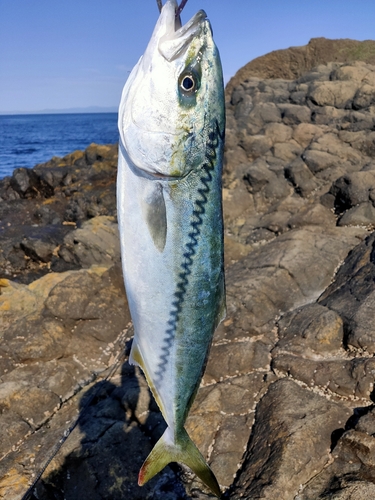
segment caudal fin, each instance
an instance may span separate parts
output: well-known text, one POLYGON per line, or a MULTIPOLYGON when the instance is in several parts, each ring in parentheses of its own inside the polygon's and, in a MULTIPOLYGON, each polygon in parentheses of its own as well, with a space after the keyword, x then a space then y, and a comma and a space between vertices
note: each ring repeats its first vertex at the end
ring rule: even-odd
POLYGON ((151 452, 143 464, 139 473, 138 484, 142 486, 164 468, 169 462, 178 462, 183 463, 189 467, 211 490, 219 499, 221 496, 220 488, 215 476, 199 451, 184 429, 179 434, 177 442, 174 442, 173 436, 169 427, 168 427, 151 452))

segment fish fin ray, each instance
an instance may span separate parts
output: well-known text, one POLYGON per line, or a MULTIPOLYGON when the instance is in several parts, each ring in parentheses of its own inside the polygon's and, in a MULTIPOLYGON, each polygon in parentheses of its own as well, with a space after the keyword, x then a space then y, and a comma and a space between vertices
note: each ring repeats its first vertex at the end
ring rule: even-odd
POLYGON ((133 365, 138 366, 144 371, 145 371, 144 365, 143 358, 141 354, 137 343, 135 337, 133 340, 131 349, 129 357, 129 364, 133 365))
POLYGON ((183 428, 179 433, 177 439, 173 440, 171 429, 168 427, 151 452, 145 461, 139 473, 138 483, 141 487, 171 462, 179 462, 188 466, 216 496, 221 499, 221 493, 219 485, 215 476, 200 452, 187 433, 183 428))
POLYGON ((163 416, 165 420, 167 415, 166 411, 161 399, 150 374, 145 363, 137 342, 134 337, 129 358, 129 363, 133 365, 139 366, 142 370, 146 378, 148 385, 163 416))

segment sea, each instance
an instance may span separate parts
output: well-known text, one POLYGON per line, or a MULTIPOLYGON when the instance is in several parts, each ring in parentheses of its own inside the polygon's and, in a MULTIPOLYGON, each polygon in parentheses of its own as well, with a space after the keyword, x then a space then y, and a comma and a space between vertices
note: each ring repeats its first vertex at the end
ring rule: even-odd
POLYGON ((71 114, 0 115, 0 179, 11 174, 16 167, 32 167, 39 163, 46 162, 54 156, 62 157, 76 150, 84 150, 90 143, 107 144, 113 144, 118 142, 117 113, 79 113, 71 114))

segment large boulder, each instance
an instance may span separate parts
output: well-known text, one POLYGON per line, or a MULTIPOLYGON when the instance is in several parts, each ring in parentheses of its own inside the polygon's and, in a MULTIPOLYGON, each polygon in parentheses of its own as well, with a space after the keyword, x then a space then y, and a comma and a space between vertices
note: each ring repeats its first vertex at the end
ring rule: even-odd
POLYGON ((360 41, 348 39, 329 39, 321 37, 319 38, 312 38, 307 45, 273 51, 265 55, 259 57, 251 61, 241 68, 229 82, 226 89, 229 95, 232 92, 233 88, 247 79, 254 76, 263 79, 278 79, 293 80, 305 74, 319 65, 325 65, 330 62, 337 62, 348 63, 359 61, 375 64, 375 40, 360 41))

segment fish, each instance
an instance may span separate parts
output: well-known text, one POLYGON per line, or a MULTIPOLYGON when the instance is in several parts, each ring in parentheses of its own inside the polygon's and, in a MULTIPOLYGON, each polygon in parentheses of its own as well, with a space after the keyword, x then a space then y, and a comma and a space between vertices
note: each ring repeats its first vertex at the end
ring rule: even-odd
POLYGON ((119 152, 117 186, 117 207, 123 276, 135 334, 128 362, 141 368, 167 425, 165 432, 147 457, 139 473, 138 484, 143 485, 171 462, 179 462, 186 465, 220 498, 220 487, 213 472, 185 429, 184 425, 203 376, 214 332, 225 316, 225 284, 223 258, 222 172, 225 125, 224 87, 220 55, 214 42, 210 22, 202 9, 182 25, 176 0, 167 0, 162 9, 145 52, 131 72, 124 87, 119 108, 119 152))

